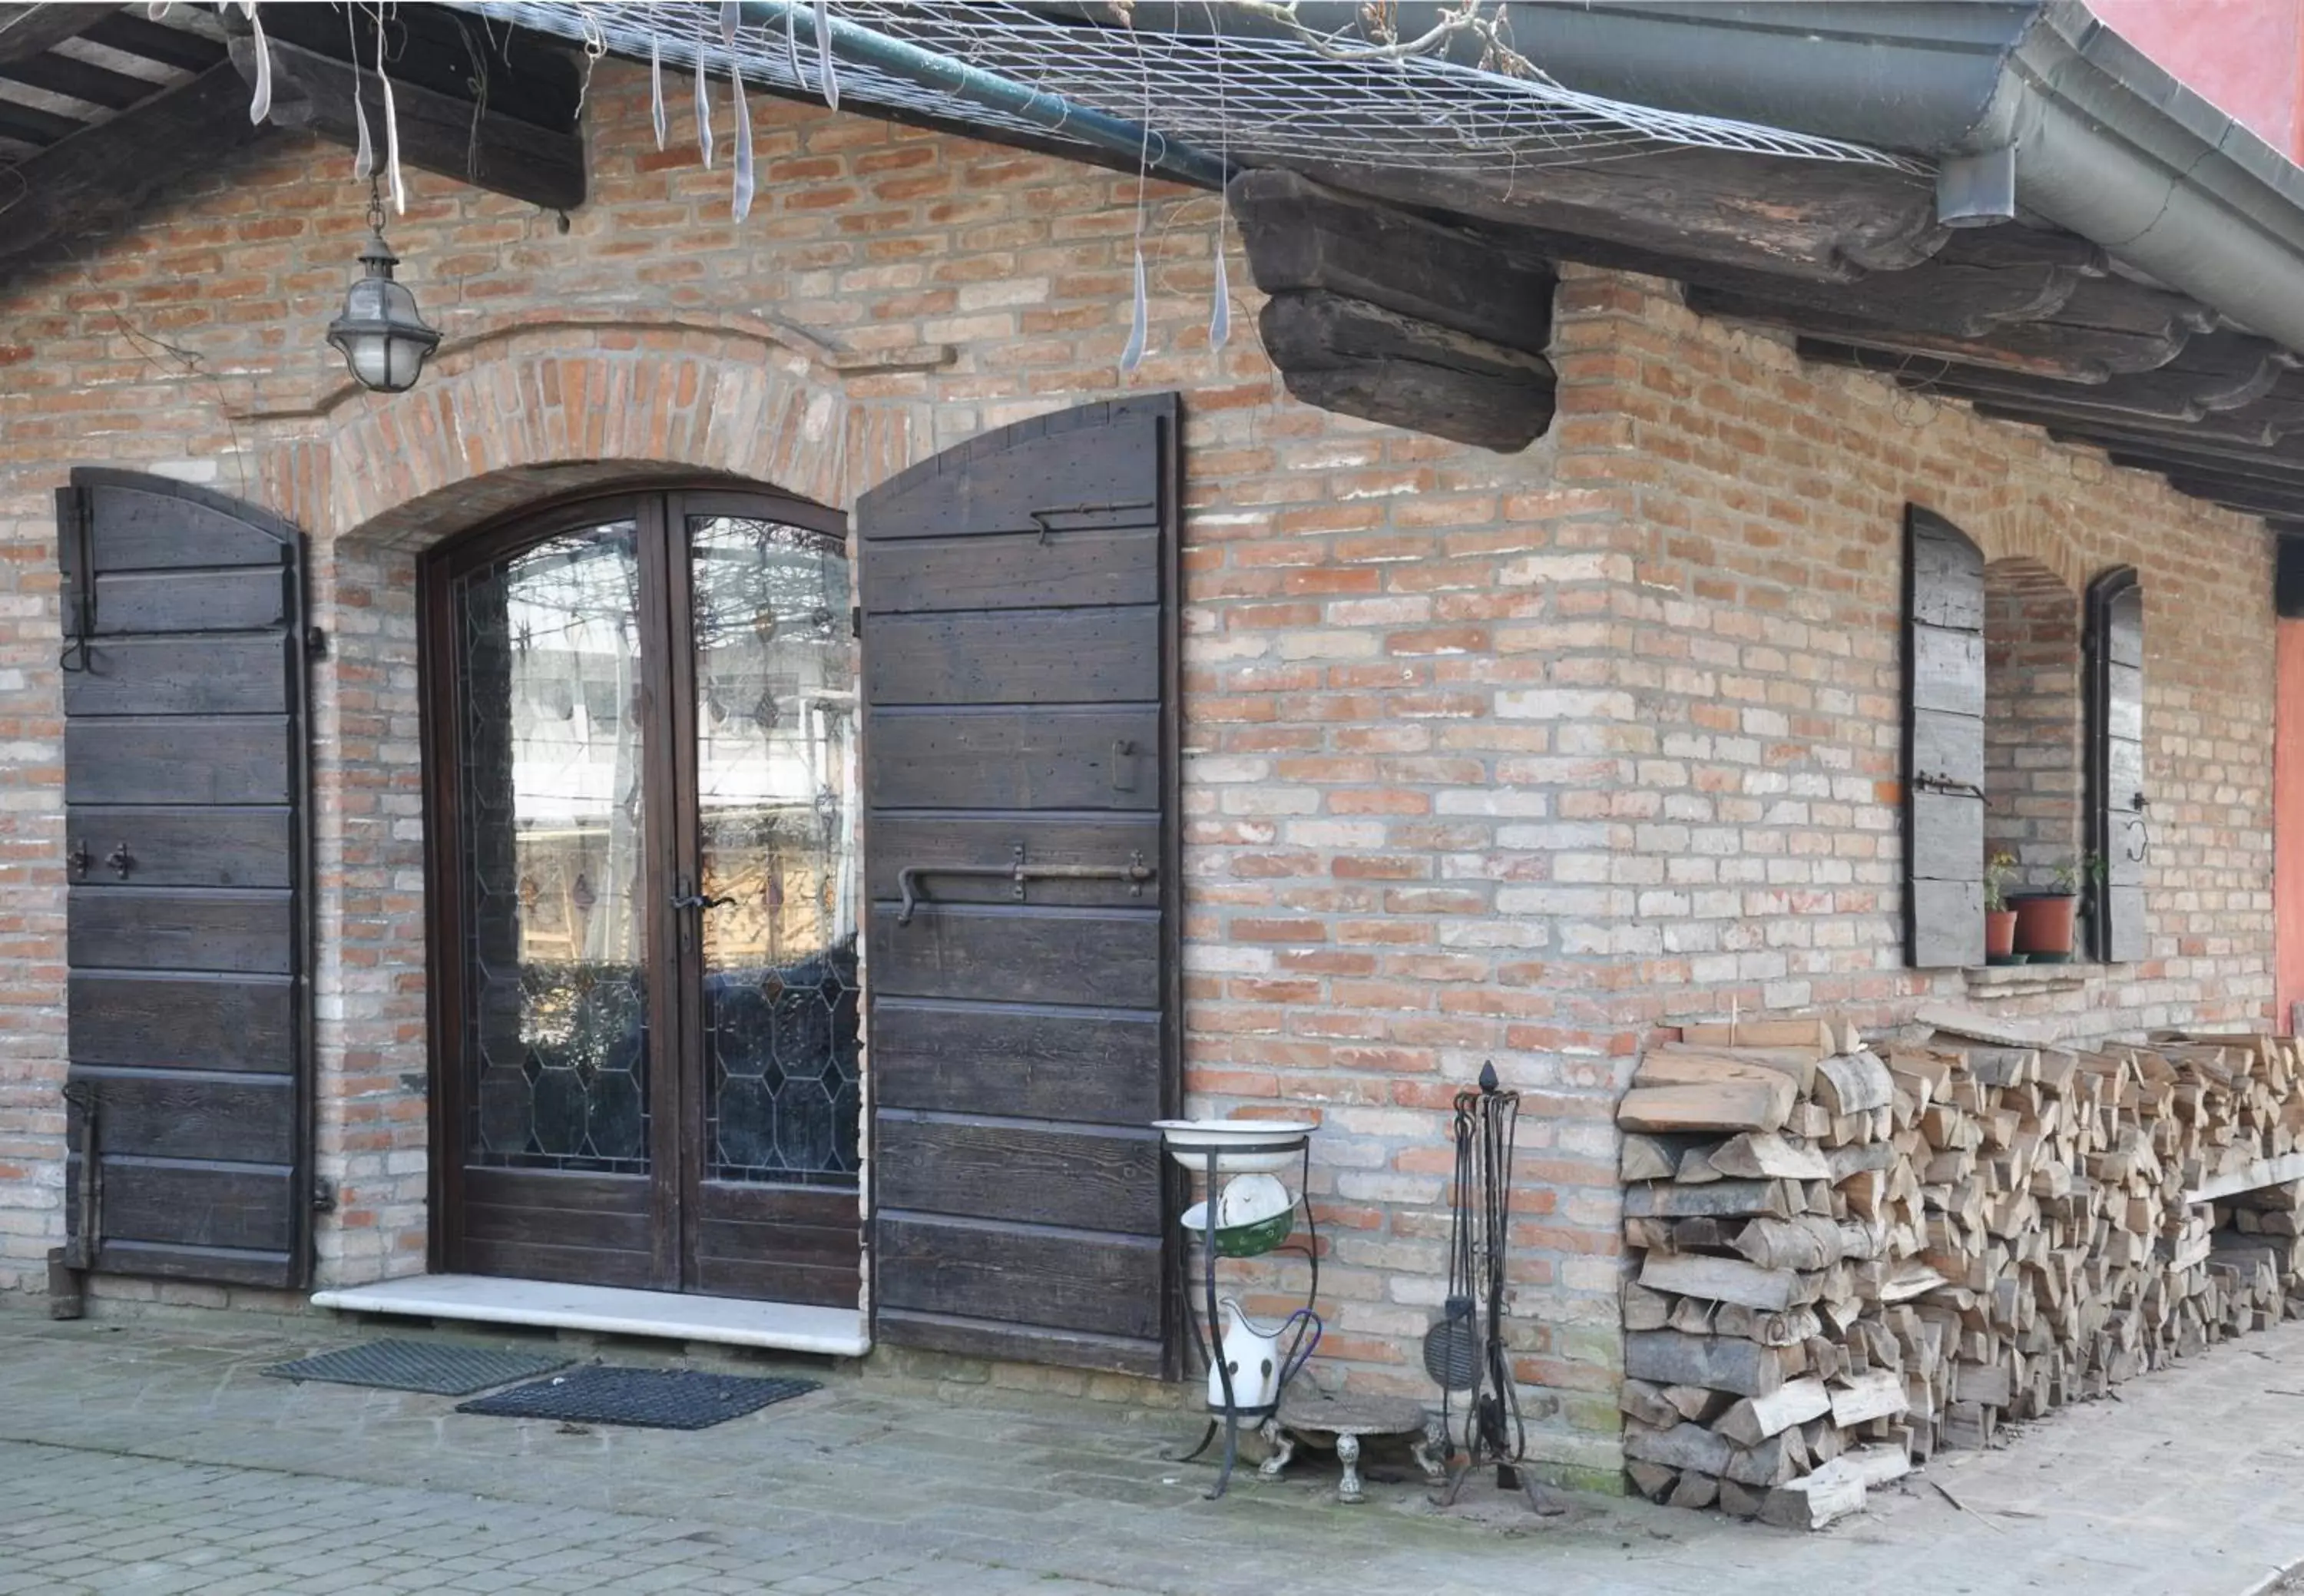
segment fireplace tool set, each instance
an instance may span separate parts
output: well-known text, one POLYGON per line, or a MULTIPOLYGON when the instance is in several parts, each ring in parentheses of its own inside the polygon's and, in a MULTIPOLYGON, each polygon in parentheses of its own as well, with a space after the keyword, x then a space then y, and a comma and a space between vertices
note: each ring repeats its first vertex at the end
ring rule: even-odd
POLYGON ((1449 1285, 1441 1319, 1427 1332, 1423 1351, 1426 1371, 1443 1390, 1442 1424, 1450 1438, 1452 1468, 1440 1504, 1453 1504, 1472 1473, 1493 1463, 1499 1489, 1520 1490, 1539 1515, 1561 1512, 1523 1467, 1526 1437, 1504 1332, 1512 1168, 1520 1096, 1502 1090, 1493 1063, 1484 1064, 1477 1090, 1464 1089, 1454 1099, 1455 1169, 1449 1285), (1457 1396, 1462 1396, 1461 1424, 1454 1416, 1457 1396))

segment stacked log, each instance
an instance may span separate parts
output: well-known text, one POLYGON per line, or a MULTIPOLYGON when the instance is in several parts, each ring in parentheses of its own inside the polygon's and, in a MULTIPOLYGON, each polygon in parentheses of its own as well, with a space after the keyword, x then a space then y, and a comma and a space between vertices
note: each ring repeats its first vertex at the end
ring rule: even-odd
POLYGON ((1922 1010, 1914 1041, 1871 1045, 1834 1018, 1695 1024, 1647 1053, 1619 1109, 1631 1280, 1625 1287, 1625 1452, 1633 1485, 1652 1498, 1812 1528, 1862 1506, 1866 1492, 1944 1449, 1988 1446, 2004 1422, 2032 1419, 2304 1306, 2304 1066, 2294 1044, 2262 1037, 2158 1037, 2147 1044, 2059 1048, 2026 1025, 1938 1007, 1922 1010))

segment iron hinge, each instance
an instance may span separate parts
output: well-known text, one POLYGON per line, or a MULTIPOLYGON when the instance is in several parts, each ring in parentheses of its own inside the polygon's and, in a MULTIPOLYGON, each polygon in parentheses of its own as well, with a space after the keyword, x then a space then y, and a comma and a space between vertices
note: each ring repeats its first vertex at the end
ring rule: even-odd
POLYGON ((324 1214, 335 1212, 337 1206, 338 1193, 335 1183, 326 1177, 315 1176, 310 1182, 310 1201, 312 1211, 324 1214))
POLYGON ((851 606, 851 638, 860 640, 862 634, 863 620, 863 612, 860 606, 851 606))
POLYGON ((308 658, 314 659, 326 659, 328 656, 327 636, 324 629, 318 626, 311 626, 307 629, 305 638, 308 658))

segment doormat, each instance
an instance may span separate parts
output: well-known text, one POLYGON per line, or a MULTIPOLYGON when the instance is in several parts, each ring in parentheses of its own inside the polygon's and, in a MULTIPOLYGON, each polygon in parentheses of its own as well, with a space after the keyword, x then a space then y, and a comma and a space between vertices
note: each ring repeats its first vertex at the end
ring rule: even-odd
POLYGON ((538 1376, 568 1366, 573 1360, 565 1356, 440 1343, 383 1339, 266 1368, 262 1372, 268 1377, 460 1396, 538 1376))
POLYGON ((589 1366, 459 1405, 457 1413, 690 1430, 704 1429, 820 1388, 820 1382, 807 1380, 733 1376, 683 1370, 660 1370, 610 1366, 589 1366))

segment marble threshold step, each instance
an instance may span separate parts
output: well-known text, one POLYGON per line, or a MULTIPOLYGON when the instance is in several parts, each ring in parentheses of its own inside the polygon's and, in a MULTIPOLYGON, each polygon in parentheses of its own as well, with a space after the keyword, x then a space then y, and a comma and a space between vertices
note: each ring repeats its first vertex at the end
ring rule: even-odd
POLYGON ((314 1292, 310 1300, 318 1307, 365 1313, 572 1329, 846 1356, 861 1356, 872 1345, 861 1312, 856 1310, 465 1275, 436 1274, 314 1292))

